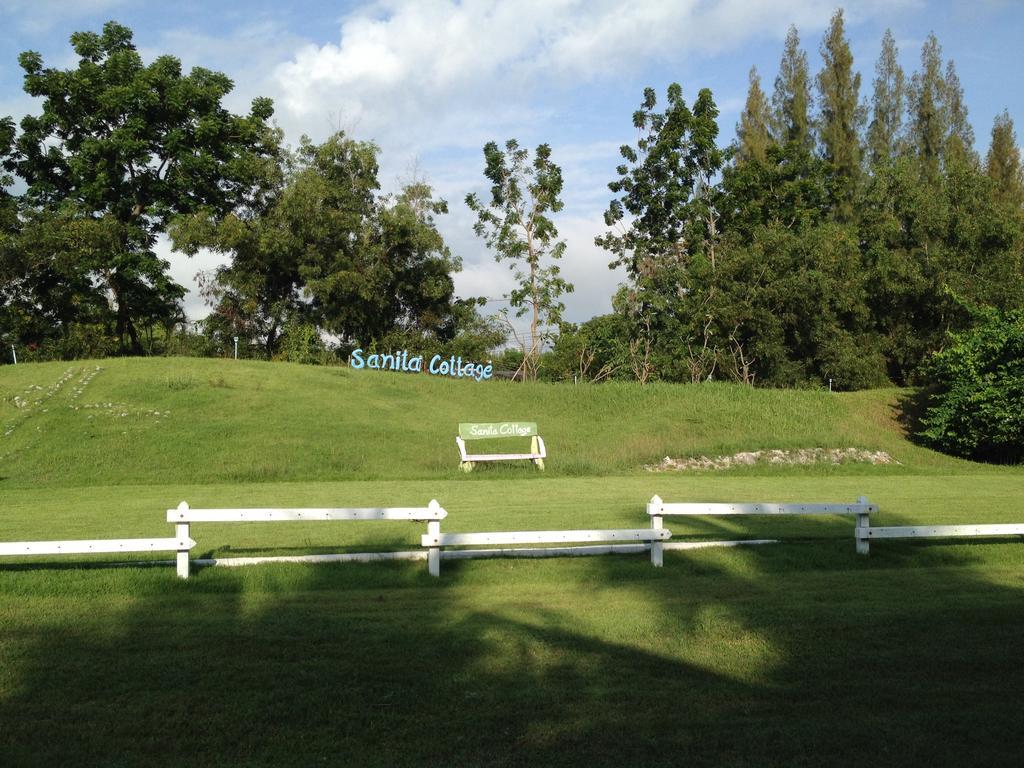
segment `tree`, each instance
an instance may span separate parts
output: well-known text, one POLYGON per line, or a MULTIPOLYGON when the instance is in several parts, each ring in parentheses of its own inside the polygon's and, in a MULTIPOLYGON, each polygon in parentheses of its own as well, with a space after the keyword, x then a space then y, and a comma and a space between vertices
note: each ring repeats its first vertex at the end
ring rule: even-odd
POLYGON ((809 151, 813 148, 809 110, 811 98, 810 93, 810 80, 806 53, 800 49, 800 41, 798 32, 795 26, 790 26, 786 38, 772 100, 776 141, 783 144, 792 142, 809 151))
POLYGON ((947 161, 977 163, 977 156, 974 150, 974 133, 967 116, 968 112, 965 102, 963 89, 956 71, 955 64, 951 59, 947 64, 944 79, 946 108, 948 119, 948 134, 944 150, 947 161))
POLYGON ((898 51, 891 30, 887 28, 882 41, 882 47, 875 69, 874 90, 872 100, 872 118, 869 126, 867 140, 868 158, 871 165, 876 166, 890 162, 896 156, 901 137, 903 116, 906 97, 905 75, 898 61, 898 51))
POLYGON ((377 146, 337 133, 318 146, 305 138, 282 168, 269 171, 261 185, 269 191, 258 205, 219 220, 205 212, 176 220, 171 232, 175 245, 190 254, 204 247, 231 254, 231 264, 218 270, 206 292, 223 327, 261 341, 269 358, 277 354, 283 329, 309 327, 336 335, 344 346, 388 344, 399 336, 450 339, 471 319, 455 299, 452 273, 460 267, 436 228, 435 217, 448 211, 445 201, 435 200, 428 184, 414 180, 396 195, 379 195, 377 146))
POLYGON ((946 83, 942 73, 941 47, 932 32, 922 46, 920 71, 914 74, 911 81, 909 98, 911 115, 910 126, 910 142, 922 164, 928 178, 935 180, 938 175, 949 132, 949 117, 946 101, 946 83))
POLYGON ((771 131, 771 111, 766 97, 761 88, 761 83, 756 67, 752 67, 749 74, 749 83, 747 99, 737 127, 737 162, 750 161, 764 161, 768 147, 772 144, 771 131))
POLYGON ((925 428, 920 434, 928 443, 945 452, 964 457, 1007 463, 1024 462, 1024 313, 1019 311, 1004 313, 987 308, 974 311, 975 322, 970 330, 950 336, 946 348, 931 357, 928 364, 929 377, 933 384, 929 407, 922 423, 925 428))
POLYGON ((523 351, 523 373, 526 378, 536 379, 542 345, 551 338, 551 329, 559 324, 564 307, 559 296, 573 291, 573 286, 562 278, 556 261, 562 257, 566 247, 565 242, 558 240, 558 231, 549 214, 561 211, 563 204, 560 198, 563 182, 560 168, 551 159, 551 148, 546 144, 538 145, 531 164, 528 150, 520 148, 516 139, 506 141, 504 152, 494 141, 486 144, 483 150, 485 161, 484 175, 492 183, 490 200, 485 203, 472 193, 466 196, 466 204, 478 217, 473 231, 493 250, 497 261, 510 260, 517 284, 508 297, 517 317, 530 316, 529 339, 518 339, 523 351))
POLYGON ((617 303, 631 324, 631 340, 638 362, 634 367, 643 381, 654 371, 667 379, 681 376, 678 346, 688 348, 689 360, 684 363, 695 371, 713 365, 714 350, 710 346, 709 327, 703 309, 710 299, 702 292, 714 290, 709 281, 695 278, 697 274, 714 273, 718 263, 719 217, 715 179, 727 156, 717 147, 718 111, 710 90, 701 88, 691 110, 685 103, 678 83, 668 87, 666 111, 657 113, 655 91, 647 87, 641 108, 634 113, 633 124, 642 133, 635 148, 624 144, 620 151, 625 162, 617 167, 618 179, 608 184, 615 195, 605 214, 606 225, 616 228, 594 240, 614 256, 611 266, 625 265, 631 283, 617 303))
POLYGON ((42 114, 23 118, 12 167, 26 181, 26 202, 40 210, 85 223, 90 247, 69 252, 78 272, 88 275, 103 287, 115 309, 115 332, 120 339, 129 338, 132 351, 142 352, 137 325, 151 317, 174 314, 184 290, 167 277, 167 263, 156 256, 152 246, 174 216, 204 210, 218 217, 248 202, 264 162, 277 151, 267 123, 273 112, 269 99, 255 99, 248 117, 234 116, 220 105, 233 83, 224 75, 197 67, 183 76, 179 59, 164 55, 145 65, 132 42, 131 30, 109 21, 100 33, 76 32, 70 42, 79 59, 75 70, 45 69, 41 55, 31 50, 20 55, 27 94, 42 99, 42 114))
POLYGON ((1006 110, 996 117, 992 128, 990 148, 986 158, 986 173, 994 182, 997 198, 1008 205, 1013 210, 1020 211, 1024 206, 1024 169, 1021 164, 1021 155, 1016 136, 1013 121, 1006 110))
POLYGON ((859 136, 865 114, 859 102, 860 74, 852 71, 853 59, 844 29, 843 13, 841 9, 835 12, 820 48, 824 66, 817 76, 819 111, 818 129, 824 158, 831 166, 839 181, 838 215, 843 221, 852 218, 852 201, 861 170, 861 148, 859 136))

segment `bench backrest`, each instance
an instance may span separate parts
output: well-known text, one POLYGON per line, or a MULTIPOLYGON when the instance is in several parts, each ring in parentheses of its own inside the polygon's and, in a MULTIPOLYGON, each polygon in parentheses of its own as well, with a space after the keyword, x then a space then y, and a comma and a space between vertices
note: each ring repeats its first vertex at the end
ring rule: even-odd
POLYGON ((537 423, 532 422, 492 422, 488 423, 459 423, 459 436, 462 440, 491 439, 514 437, 532 437, 538 435, 537 423))

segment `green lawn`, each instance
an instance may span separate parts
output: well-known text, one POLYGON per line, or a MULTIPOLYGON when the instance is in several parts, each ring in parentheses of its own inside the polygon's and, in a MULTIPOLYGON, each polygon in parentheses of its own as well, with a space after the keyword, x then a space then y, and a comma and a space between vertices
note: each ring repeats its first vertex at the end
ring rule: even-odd
MULTIPOLYGON (((447 562, 435 581, 422 562, 200 569, 182 583, 169 567, 80 567, 80 563, 0 561, 0 765, 733 765, 1019 765, 1023 738, 1024 549, 1018 541, 873 542, 871 557, 856 556, 849 518, 749 518, 666 520, 678 539, 780 538, 776 545, 666 553, 664 569, 653 569, 645 556, 447 562)), ((0 540, 172 535, 163 512, 185 498, 194 506, 419 506, 436 497, 449 512, 443 531, 646 526, 645 502, 655 492, 666 500, 851 501, 863 493, 882 508, 875 523, 1024 522, 1024 468, 978 465, 945 457, 907 442, 898 416, 903 390, 843 394, 754 390, 728 385, 634 387, 452 382, 417 376, 230 361, 170 359, 0 367, 0 540), (806 447, 856 447, 888 451, 900 466, 757 467, 713 473, 651 474, 641 467, 662 457, 806 447), (523 463, 458 473, 454 434, 458 420, 537 420, 551 456, 544 474, 523 463)), ((400 523, 193 525, 194 556, 412 549, 425 526, 400 523)))

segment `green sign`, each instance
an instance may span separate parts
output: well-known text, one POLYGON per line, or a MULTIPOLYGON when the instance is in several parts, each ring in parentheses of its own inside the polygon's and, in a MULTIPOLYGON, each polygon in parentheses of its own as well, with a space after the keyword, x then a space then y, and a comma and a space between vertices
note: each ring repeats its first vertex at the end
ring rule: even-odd
POLYGON ((459 435, 464 440, 512 437, 530 437, 538 434, 536 422, 499 422, 495 423, 459 423, 459 435))

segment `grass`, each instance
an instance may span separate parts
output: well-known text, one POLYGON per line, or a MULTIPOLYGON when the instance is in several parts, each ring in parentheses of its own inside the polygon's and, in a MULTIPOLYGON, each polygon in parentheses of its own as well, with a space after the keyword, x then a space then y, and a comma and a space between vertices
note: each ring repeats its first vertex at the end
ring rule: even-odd
MULTIPOLYGON (((79 562, 0 562, 0 761, 2 765, 597 765, 1020 765, 1024 551, 1016 541, 874 542, 870 558, 855 556, 850 520, 749 518, 668 520, 677 538, 782 538, 782 544, 742 549, 668 552, 659 571, 641 557, 446 562, 439 581, 427 577, 424 563, 201 569, 181 583, 168 567, 82 568, 79 562)), ((162 512, 184 498, 194 506, 330 506, 419 505, 437 497, 449 512, 443 531, 645 526, 644 502, 655 492, 667 500, 852 500, 863 493, 882 507, 876 523, 1024 522, 1024 470, 978 465, 934 454, 907 441, 899 416, 904 390, 840 394, 754 390, 725 385, 631 387, 452 382, 417 376, 214 360, 115 360, 0 368, 0 540, 170 535, 162 512), (650 474, 641 467, 663 457, 816 446, 885 449, 900 466, 756 467, 714 473, 650 474), (516 464, 458 473, 454 438, 457 421, 536 420, 549 447, 548 472, 516 464)), ((194 526, 195 556, 403 549, 416 544, 423 525, 395 523, 194 526)))
MULTIPOLYGON (((665 456, 717 455, 764 448, 857 447, 888 451, 908 469, 918 472, 987 471, 978 466, 924 450, 906 440, 893 416, 904 392, 889 390, 844 394, 813 391, 758 390, 727 384, 638 386, 614 383, 598 386, 452 381, 425 376, 254 362, 178 358, 12 366, 0 368, 0 488, 81 487, 94 485, 458 478, 454 436, 459 421, 537 420, 552 457, 547 476, 600 476, 634 474, 665 456), (30 403, 19 409, 16 397, 30 403)), ((522 476, 521 468, 504 466, 473 474, 471 480, 522 476)))

